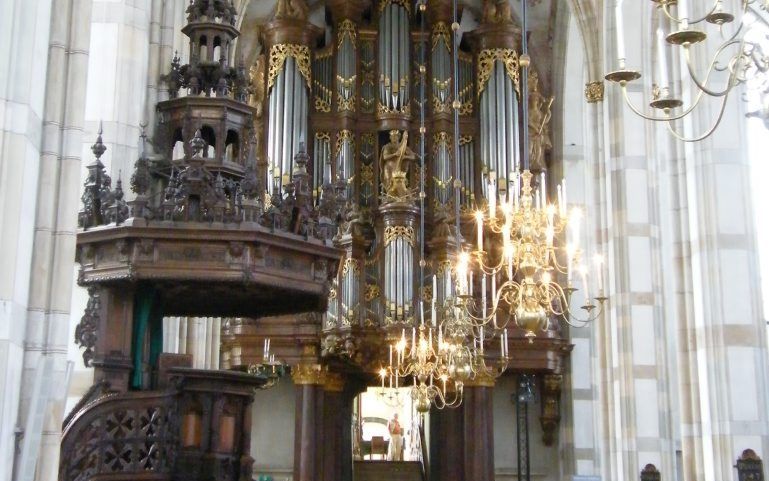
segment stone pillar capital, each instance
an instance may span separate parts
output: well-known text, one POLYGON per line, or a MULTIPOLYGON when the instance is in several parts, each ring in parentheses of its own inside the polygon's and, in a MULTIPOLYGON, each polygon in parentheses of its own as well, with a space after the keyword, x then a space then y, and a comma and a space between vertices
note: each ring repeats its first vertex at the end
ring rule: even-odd
POLYGON ((291 367, 292 381, 297 385, 324 385, 326 377, 328 373, 324 370, 322 365, 318 364, 299 364, 291 367))
POLYGON ((469 379, 464 383, 465 387, 481 387, 494 388, 496 379, 491 373, 483 372, 479 372, 473 379, 469 379))

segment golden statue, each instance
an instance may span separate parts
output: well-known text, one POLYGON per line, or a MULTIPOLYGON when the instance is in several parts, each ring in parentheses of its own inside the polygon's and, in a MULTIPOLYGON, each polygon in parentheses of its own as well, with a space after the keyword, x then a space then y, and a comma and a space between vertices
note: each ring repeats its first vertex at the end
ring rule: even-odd
POLYGON ((410 193, 408 188, 407 175, 410 169, 410 163, 417 158, 416 154, 408 146, 408 132, 404 132, 402 136, 398 130, 390 130, 390 142, 382 148, 380 159, 381 164, 382 182, 383 187, 386 194, 395 198, 406 198, 410 193))
POLYGON ((488 24, 508 23, 513 24, 512 9, 509 0, 485 0, 483 7, 483 23, 488 24))
POLYGON ((256 118, 261 118, 263 113, 263 104, 265 97, 265 80, 266 58, 264 54, 260 54, 257 58, 255 62, 251 67, 249 73, 249 77, 251 88, 251 95, 249 100, 249 104, 256 109, 256 118))
POLYGON ((530 163, 532 170, 537 171, 546 168, 544 154, 552 148, 552 142, 549 123, 552 117, 551 108, 554 98, 552 97, 546 98, 540 93, 537 73, 532 70, 528 78, 529 98, 529 118, 528 122, 530 145, 530 163))
POLYGON ((291 18, 289 19, 307 20, 308 14, 308 8, 304 0, 278 0, 277 5, 276 12, 273 19, 284 19, 291 18))

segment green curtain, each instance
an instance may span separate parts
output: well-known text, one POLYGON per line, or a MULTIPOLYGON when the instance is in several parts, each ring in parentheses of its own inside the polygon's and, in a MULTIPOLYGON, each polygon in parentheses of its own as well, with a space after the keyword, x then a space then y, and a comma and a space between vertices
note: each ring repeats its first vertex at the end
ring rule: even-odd
POLYGON ((130 385, 134 389, 141 389, 143 385, 143 375, 142 364, 145 357, 145 338, 149 332, 149 353, 148 357, 149 363, 153 368, 157 368, 157 361, 163 346, 163 328, 162 324, 163 314, 160 295, 153 286, 140 286, 136 291, 134 303, 134 317, 132 343, 133 374, 130 385))

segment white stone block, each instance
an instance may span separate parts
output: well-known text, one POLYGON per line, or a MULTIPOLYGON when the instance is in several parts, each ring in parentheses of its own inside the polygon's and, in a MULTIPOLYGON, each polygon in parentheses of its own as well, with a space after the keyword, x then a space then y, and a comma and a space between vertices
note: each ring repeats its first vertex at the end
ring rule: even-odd
POLYGON ((631 309, 632 351, 633 365, 656 365, 656 350, 654 310, 654 306, 634 305, 631 309))
POLYGON ((626 211, 626 220, 630 223, 649 223, 649 204, 648 181, 648 175, 645 170, 635 169, 625 169, 625 186, 624 184, 626 211))
POLYGON ((628 236, 627 241, 627 271, 629 274, 630 291, 635 292, 653 292, 652 273, 651 242, 649 237, 632 236, 628 236))
MULTIPOLYGON (((760 285, 750 283, 756 279, 751 274, 747 251, 732 249, 721 249, 718 255, 718 281, 720 285, 722 306, 721 319, 715 318, 714 321, 726 324, 751 324, 758 322, 757 315, 753 310, 754 298, 760 295, 760 285)), ((708 298, 708 291, 703 294, 708 298)), ((705 286, 710 285, 706 282, 705 286)))
POLYGON ((660 436, 660 431, 659 427, 660 419, 660 410, 658 392, 658 381, 655 379, 636 379, 634 382, 634 394, 636 432, 638 437, 656 438, 660 436))
POLYGON ((756 370, 757 355, 755 348, 749 347, 727 347, 728 385, 721 387, 729 393, 731 420, 736 421, 759 421, 759 412, 756 370))

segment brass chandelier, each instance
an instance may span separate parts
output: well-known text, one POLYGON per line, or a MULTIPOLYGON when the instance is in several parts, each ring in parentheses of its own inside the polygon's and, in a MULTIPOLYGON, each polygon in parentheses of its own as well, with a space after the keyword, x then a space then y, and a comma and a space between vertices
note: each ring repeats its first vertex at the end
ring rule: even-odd
MULTIPOLYGON (((477 236, 476 249, 460 254, 457 269, 459 294, 456 301, 467 320, 480 335, 480 344, 484 342, 484 329, 506 336, 506 328, 512 319, 532 343, 538 332, 548 329, 551 321, 562 320, 575 327, 581 327, 597 319, 602 314, 606 298, 603 279, 603 256, 595 256, 597 287, 591 298, 589 284, 591 267, 585 264, 580 246, 582 213, 576 207, 569 212, 565 180, 557 188, 557 202, 549 202, 547 197, 546 174, 542 171, 536 190, 529 164, 530 149, 524 147, 521 172, 516 172, 509 187, 505 186, 506 195, 499 203, 495 172, 488 175, 488 199, 486 212, 479 210, 475 213, 477 236), (572 308, 573 295, 578 289, 574 287, 573 278, 579 274, 584 299, 580 309, 572 308), (480 295, 473 292, 474 277, 480 280, 480 295), (488 292, 492 295, 489 303, 488 292)), ((520 60, 522 75, 522 124, 528 126, 528 74, 530 59, 528 54, 526 1, 522 0, 522 54, 520 60)), ((523 128, 523 146, 529 146, 529 131, 523 128)))
MULTIPOLYGON (((749 92, 762 96, 765 104, 769 97, 769 57, 764 51, 767 39, 756 32, 759 26, 767 27, 766 16, 769 9, 769 0, 713 0, 705 11, 695 10, 688 0, 650 0, 656 19, 654 30, 656 55, 653 61, 654 75, 651 94, 650 113, 632 103, 627 90, 628 84, 641 78, 641 72, 627 67, 625 50, 622 5, 624 0, 616 0, 615 19, 618 69, 607 74, 605 79, 621 87, 624 99, 633 112, 647 120, 666 123, 669 132, 684 143, 701 141, 713 134, 722 121, 728 100, 737 87, 746 86, 749 92), (707 97, 721 103, 716 118, 701 134, 687 137, 677 128, 676 123, 692 114, 707 97), (680 52, 693 94, 690 105, 685 106, 683 100, 673 92, 667 50, 671 46, 680 48, 680 52), (714 47, 701 58, 697 56, 701 49, 694 53, 695 45, 708 45, 714 47), (707 63, 704 73, 696 68, 699 63, 707 63)), ((769 127, 769 107, 747 115, 763 118, 769 127)))

